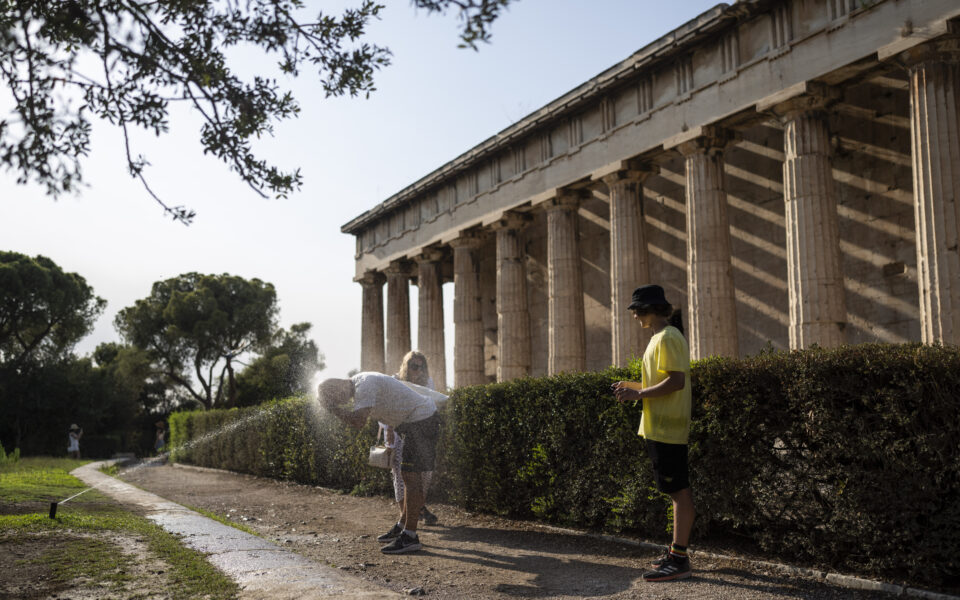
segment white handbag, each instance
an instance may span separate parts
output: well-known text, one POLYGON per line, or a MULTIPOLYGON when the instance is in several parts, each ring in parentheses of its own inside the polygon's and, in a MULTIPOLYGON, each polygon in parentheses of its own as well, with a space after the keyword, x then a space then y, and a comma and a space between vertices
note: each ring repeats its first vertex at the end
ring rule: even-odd
POLYGON ((391 465, 393 449, 385 446, 375 445, 370 448, 368 459, 368 464, 374 467, 386 469, 390 469, 391 465))
POLYGON ((376 441, 376 445, 372 446, 369 451, 368 460, 369 465, 377 468, 390 469, 392 461, 393 449, 384 445, 379 443, 381 438, 381 434, 386 435, 382 427, 378 432, 376 441))

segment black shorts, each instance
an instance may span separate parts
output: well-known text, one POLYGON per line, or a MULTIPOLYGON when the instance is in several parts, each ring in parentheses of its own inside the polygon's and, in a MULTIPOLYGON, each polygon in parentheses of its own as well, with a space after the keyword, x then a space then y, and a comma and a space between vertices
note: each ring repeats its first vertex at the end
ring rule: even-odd
POLYGON ((401 471, 412 472, 426 472, 434 470, 436 459, 436 448, 440 431, 440 418, 438 414, 433 415, 420 421, 398 425, 395 429, 403 438, 403 443, 401 471))
POLYGON ((688 446, 684 444, 671 444, 650 440, 646 440, 647 451, 652 461, 653 471, 657 486, 660 491, 667 494, 671 494, 690 487, 688 463, 688 446))

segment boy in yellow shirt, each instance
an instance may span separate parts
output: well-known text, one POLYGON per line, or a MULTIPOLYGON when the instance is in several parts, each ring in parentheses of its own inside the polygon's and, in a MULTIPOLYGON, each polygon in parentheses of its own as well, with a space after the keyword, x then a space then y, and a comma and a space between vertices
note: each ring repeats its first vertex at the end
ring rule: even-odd
POLYGON ((679 310, 675 311, 665 298, 663 288, 651 283, 635 289, 629 308, 642 327, 652 329, 654 333, 642 358, 642 383, 622 381, 613 384, 614 393, 620 402, 643 399, 643 411, 638 434, 645 438, 658 488, 672 498, 674 512, 673 541, 667 555, 653 562, 654 570, 643 574, 644 581, 668 581, 688 578, 692 574, 687 550, 695 512, 689 480, 688 447, 692 399, 691 395, 689 347, 684 336, 679 310))

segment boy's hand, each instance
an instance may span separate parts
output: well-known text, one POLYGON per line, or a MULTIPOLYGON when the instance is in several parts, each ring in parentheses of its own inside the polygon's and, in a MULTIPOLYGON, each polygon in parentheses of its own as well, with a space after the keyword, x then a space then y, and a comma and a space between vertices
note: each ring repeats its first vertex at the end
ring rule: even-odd
POLYGON ((640 392, 632 387, 630 387, 630 382, 619 381, 614 383, 611 387, 617 399, 620 403, 630 400, 636 401, 642 398, 640 392))

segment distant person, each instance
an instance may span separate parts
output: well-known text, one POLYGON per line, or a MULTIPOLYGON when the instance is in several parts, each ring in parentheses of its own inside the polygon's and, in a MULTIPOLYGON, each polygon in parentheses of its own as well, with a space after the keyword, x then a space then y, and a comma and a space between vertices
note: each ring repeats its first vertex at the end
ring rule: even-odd
POLYGON ((69 456, 75 459, 80 459, 80 452, 79 441, 83 434, 83 430, 77 424, 71 424, 68 435, 68 446, 67 450, 69 456))
MULTIPOLYGON (((417 551, 422 547, 416 530, 421 509, 424 503, 422 474, 434 470, 440 423, 435 400, 430 394, 416 391, 392 376, 370 372, 362 372, 348 379, 327 379, 318 386, 318 399, 325 408, 350 426, 361 429, 370 417, 391 427, 402 438, 404 447, 401 473, 404 486, 403 510, 404 520, 394 525, 390 531, 392 542, 380 549, 384 554, 397 554, 417 551), (352 408, 346 405, 352 397, 354 401, 352 408)), ((446 399, 444 395, 433 392, 434 397, 446 399)))
MULTIPOLYGON (((403 439, 395 433, 394 429, 381 421, 379 425, 384 437, 385 445, 393 449, 391 472, 393 481, 396 501, 400 507, 401 513, 398 523, 403 523, 405 519, 403 512, 404 496, 404 487, 401 469, 403 450, 403 439)), ((394 377, 402 381, 408 381, 435 391, 434 381, 429 374, 426 357, 420 351, 412 350, 404 356, 400 370, 394 377)), ((421 516, 427 525, 434 525, 438 520, 425 504, 421 510, 421 516)), ((425 503, 433 473, 429 471, 422 473, 423 494, 425 503)), ((398 535, 392 530, 378 537, 378 541, 382 543, 392 542, 398 535)))
POLYGON ((673 539, 668 553, 653 563, 654 570, 642 574, 645 581, 667 581, 689 578, 692 571, 688 553, 689 540, 695 516, 695 512, 689 478, 688 457, 688 443, 692 404, 689 347, 685 338, 679 310, 674 310, 665 298, 662 286, 650 284, 635 289, 629 308, 642 327, 654 330, 642 359, 642 382, 619 381, 612 386, 619 402, 642 400, 644 405, 638 434, 645 438, 647 452, 651 459, 655 480, 660 491, 671 496, 673 507, 673 539))
POLYGON ((163 452, 166 445, 166 430, 164 420, 159 420, 155 423, 156 429, 155 446, 155 450, 158 454, 163 452))

